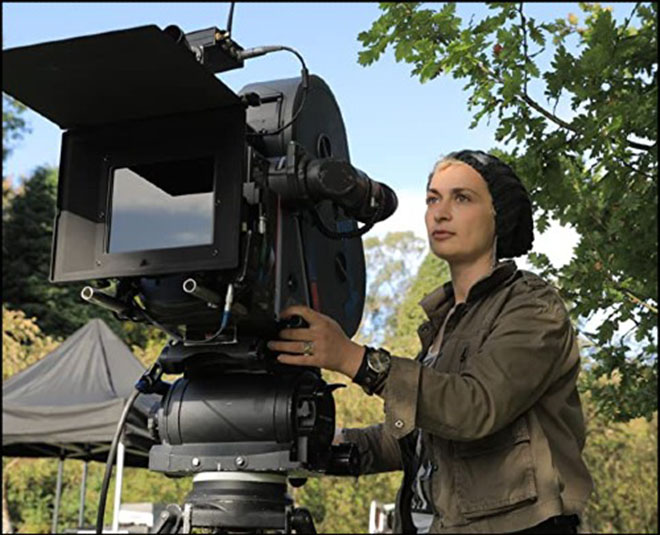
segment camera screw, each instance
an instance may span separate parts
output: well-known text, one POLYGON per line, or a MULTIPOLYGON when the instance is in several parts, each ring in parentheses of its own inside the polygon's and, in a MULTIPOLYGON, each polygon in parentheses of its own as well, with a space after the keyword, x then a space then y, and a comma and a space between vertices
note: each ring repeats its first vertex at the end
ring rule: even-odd
POLYGON ((199 458, 195 457, 192 460, 192 464, 195 468, 196 467, 200 466, 201 463, 199 458))
POLYGON ((247 466, 247 461, 244 457, 240 456, 238 456, 235 460, 236 466, 239 468, 243 468, 247 466))
POLYGON ((213 255, 211 256, 217 256, 219 251, 217 249, 213 249, 211 254, 213 255))

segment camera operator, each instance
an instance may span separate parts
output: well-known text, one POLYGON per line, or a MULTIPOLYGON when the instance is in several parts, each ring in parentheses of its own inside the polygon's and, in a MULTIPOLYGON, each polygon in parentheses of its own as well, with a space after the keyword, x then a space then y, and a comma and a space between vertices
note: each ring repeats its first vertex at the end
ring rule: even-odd
POLYGON ((394 531, 413 533, 443 532, 576 533, 580 514, 592 489, 592 481, 581 455, 585 440, 585 428, 576 382, 579 371, 578 345, 565 307, 553 287, 532 273, 518 270, 513 260, 500 261, 529 252, 534 237, 530 196, 512 169, 494 156, 478 151, 464 150, 450 154, 435 165, 427 183, 425 220, 432 252, 449 263, 452 280, 420 301, 429 318, 418 330, 423 349, 415 360, 391 356, 383 349, 366 348, 351 341, 334 320, 304 306, 291 306, 281 316, 301 315, 310 327, 280 331, 281 340, 268 342, 281 363, 319 367, 343 373, 370 393, 384 398, 385 423, 366 428, 338 430, 336 441, 349 441, 358 444, 363 474, 404 469, 404 478, 398 494, 394 531))

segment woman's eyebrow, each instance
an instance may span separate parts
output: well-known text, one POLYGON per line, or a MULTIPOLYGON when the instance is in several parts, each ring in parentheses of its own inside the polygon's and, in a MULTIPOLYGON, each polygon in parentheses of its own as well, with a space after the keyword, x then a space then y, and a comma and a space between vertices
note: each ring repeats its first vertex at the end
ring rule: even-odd
MULTIPOLYGON (((465 187, 457 187, 452 189, 451 188, 450 193, 460 193, 466 191, 471 193, 478 197, 480 197, 480 195, 475 191, 469 188, 465 187)), ((426 193, 432 193, 441 197, 442 196, 439 191, 434 188, 428 188, 426 193)))

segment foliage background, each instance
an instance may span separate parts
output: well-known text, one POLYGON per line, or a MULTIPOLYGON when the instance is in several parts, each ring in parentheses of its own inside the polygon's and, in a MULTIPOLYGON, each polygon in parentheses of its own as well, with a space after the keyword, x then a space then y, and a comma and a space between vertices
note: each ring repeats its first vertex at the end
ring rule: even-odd
MULTIPOLYGON (((530 257, 539 272, 555 282, 569 304, 583 341, 584 369, 580 382, 588 432, 584 455, 596 485, 584 517, 582 531, 604 533, 657 533, 657 85, 657 5, 639 2, 625 21, 617 22, 599 4, 580 4, 583 13, 540 23, 526 16, 522 4, 492 3, 492 16, 479 21, 462 21, 455 16, 451 3, 434 10, 417 3, 380 5, 383 15, 359 37, 365 49, 359 59, 364 66, 374 62, 391 46, 397 59, 414 65, 412 73, 425 83, 445 74, 466 80, 475 121, 497 119, 500 155, 518 170, 534 199, 537 230, 542 231, 551 216, 576 228, 582 237, 571 262, 557 271, 543 256, 530 257), (594 333, 586 330, 586 320, 602 317, 594 333), (568 42, 577 43, 578 54, 568 52, 568 42), (622 336, 621 326, 633 324, 622 336)), ((75 301, 79 288, 49 286, 47 278, 56 186, 56 169, 40 168, 18 188, 3 177, 3 380, 38 360, 90 317, 90 309, 75 301)), ((415 329, 422 319, 418 299, 448 278, 445 264, 430 255, 414 271, 421 249, 419 240, 405 232, 365 241, 370 283, 363 325, 358 337, 362 342, 384 345, 399 355, 414 356, 419 348, 415 329)), ((370 500, 392 502, 402 475, 391 473, 358 478, 311 478, 303 488, 291 490, 297 501, 311 510, 319 532, 366 532, 370 500)), ((57 469, 57 460, 3 459, 3 529, 7 515, 20 533, 49 533, 57 469)), ((188 479, 173 480, 138 469, 125 469, 123 502, 181 502, 191 486, 188 479)), ((339 426, 367 426, 382 419, 382 401, 364 396, 360 389, 352 385, 336 392, 339 426)), ((155 359, 165 339, 160 333, 138 326, 131 326, 103 317, 146 365, 155 359)), ((59 526, 77 525, 81 462, 66 461, 59 526)), ((3 162, 27 131, 19 103, 3 95, 3 162)), ((103 466, 90 464, 85 524, 94 523, 103 466)), ((329 382, 346 382, 342 377, 327 373, 329 382)), ((106 513, 106 524, 111 523, 111 506, 106 513)))
MULTIPOLYGON (((595 482, 595 488, 583 520, 583 531, 601 533, 657 533, 657 411, 650 420, 638 418, 625 423, 615 423, 599 412, 587 393, 582 397, 587 423, 587 441, 584 455, 595 482)), ((373 499, 387 504, 393 501, 401 479, 399 472, 362 477, 358 479, 334 477, 312 478, 301 488, 289 490, 299 506, 309 507, 319 533, 367 533, 370 503, 373 499)), ((7 497, 8 514, 19 533, 46 533, 50 532, 57 470, 57 459, 3 459, 3 496, 7 497)), ((419 350, 416 328, 423 313, 417 303, 421 297, 447 279, 447 269, 443 262, 430 255, 422 262, 416 275, 410 277, 405 296, 396 309, 396 329, 384 343, 397 354, 411 356, 419 350)), ((36 361, 56 346, 56 341, 42 333, 36 323, 19 311, 3 308, 3 379, 36 361)), ((181 502, 191 487, 188 479, 171 479, 139 469, 127 468, 124 474, 122 502, 181 502)), ((335 393, 339 426, 353 427, 373 424, 382 420, 382 399, 365 396, 361 389, 351 384, 335 393)), ((59 525, 69 527, 77 525, 82 466, 81 461, 66 461, 64 471, 64 482, 59 525)), ((101 463, 89 463, 85 525, 93 526, 104 467, 101 463)), ((163 339, 155 336, 142 348, 133 346, 135 354, 146 364, 157 358, 163 339)), ((328 371, 324 376, 328 382, 346 382, 344 377, 328 371)), ((112 507, 107 508, 105 520, 108 526, 112 521, 112 507)), ((114 494, 114 482, 109 492, 114 494)))
POLYGON ((558 287, 584 337, 592 343, 586 351, 593 357, 587 384, 599 409, 619 421, 650 415, 657 403, 657 3, 630 3, 630 14, 623 20, 614 20, 610 9, 597 3, 579 3, 582 13, 540 22, 527 14, 525 3, 488 3, 491 14, 480 19, 462 20, 456 13, 456 3, 435 4, 411 3, 380 3, 382 15, 358 37, 364 47, 358 61, 365 66, 375 63, 391 46, 396 60, 412 64, 411 75, 428 84, 445 75, 464 80, 474 127, 482 120, 496 120, 495 147, 490 150, 515 168, 533 198, 536 230, 543 232, 551 217, 563 225, 570 225, 581 235, 570 262, 557 270, 543 254, 527 256, 538 271, 558 287), (598 379, 616 374, 620 380, 603 384, 598 379), (597 327, 584 328, 590 319, 597 327))

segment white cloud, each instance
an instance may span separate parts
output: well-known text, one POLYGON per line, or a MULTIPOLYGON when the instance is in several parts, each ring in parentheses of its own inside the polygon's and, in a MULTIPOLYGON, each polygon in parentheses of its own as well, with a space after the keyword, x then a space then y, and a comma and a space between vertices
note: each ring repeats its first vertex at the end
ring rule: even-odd
MULTIPOLYGON (((554 220, 550 220, 550 225, 544 233, 540 234, 536 230, 532 252, 542 253, 547 256, 554 267, 559 268, 569 263, 573 255, 573 250, 579 240, 580 236, 574 228, 570 226, 563 226, 554 220)), ((531 265, 527 261, 526 256, 521 258, 518 263, 521 268, 530 269, 531 265)))
POLYGON ((424 219, 425 208, 425 192, 423 188, 415 189, 398 189, 396 193, 398 200, 398 207, 394 214, 384 221, 376 224, 371 231, 369 231, 365 236, 377 236, 381 237, 390 232, 395 232, 411 230, 418 236, 422 238, 427 242, 427 237, 424 219))

